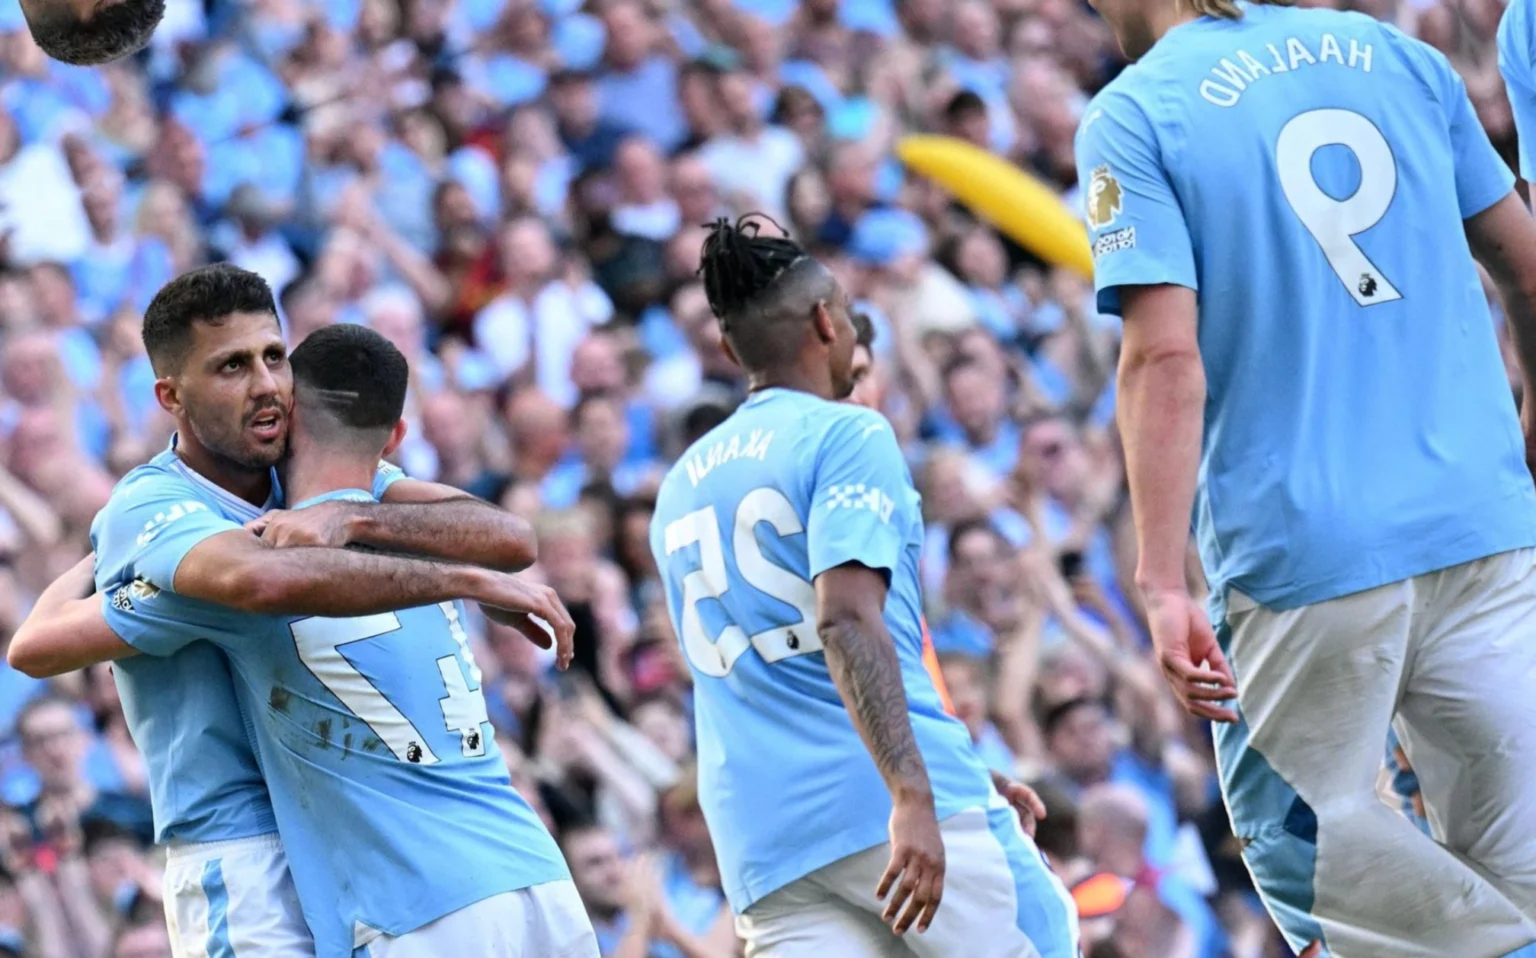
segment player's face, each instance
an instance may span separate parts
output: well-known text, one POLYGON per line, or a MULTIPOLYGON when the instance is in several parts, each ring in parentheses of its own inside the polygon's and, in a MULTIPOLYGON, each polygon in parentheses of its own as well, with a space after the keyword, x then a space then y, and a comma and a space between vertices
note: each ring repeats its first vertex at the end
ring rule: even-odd
POLYGON ((847 399, 853 392, 857 382, 854 376, 854 355, 857 348, 857 333, 852 322, 850 306, 845 295, 839 287, 832 304, 827 308, 832 324, 834 337, 829 346, 830 370, 834 396, 838 400, 847 399))
POLYGON ((179 407, 171 409, 181 430, 191 433, 202 447, 227 462, 248 470, 264 470, 278 463, 286 450, 292 398, 292 376, 286 348, 274 316, 261 313, 236 313, 220 324, 193 323, 193 344, 175 384, 179 407))
POLYGON ((875 373, 871 351, 867 346, 856 345, 853 354, 851 370, 854 386, 848 401, 867 408, 878 410, 880 406, 880 393, 878 379, 875 373))

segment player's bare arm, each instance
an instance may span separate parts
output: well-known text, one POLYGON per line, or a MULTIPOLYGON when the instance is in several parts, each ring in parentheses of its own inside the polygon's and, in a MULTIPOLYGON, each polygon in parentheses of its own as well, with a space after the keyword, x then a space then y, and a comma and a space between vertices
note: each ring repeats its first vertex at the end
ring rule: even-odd
POLYGON ((1465 228, 1471 250, 1493 279, 1499 291, 1523 375, 1525 399, 1522 404, 1521 415, 1526 444, 1528 465, 1536 462, 1536 385, 1536 222, 1515 193, 1511 193, 1489 208, 1465 221, 1465 228))
POLYGON ((194 546, 181 561, 174 578, 175 593, 253 613, 339 617, 359 616, 463 598, 512 611, 536 614, 552 625, 562 661, 568 660, 574 624, 552 589, 510 574, 467 565, 451 565, 423 559, 321 547, 285 550, 279 560, 273 547, 244 528, 213 535, 194 546))
POLYGON ((908 705, 898 657, 883 616, 887 585, 881 573, 852 562, 823 572, 815 581, 819 632, 830 674, 894 801, 891 825, 892 859, 875 893, 881 900, 896 886, 883 916, 900 935, 916 924, 920 933, 928 928, 942 898, 945 860, 930 781, 910 725, 908 705))
POLYGON ((302 510, 269 512, 248 526, 270 544, 278 547, 363 545, 379 550, 447 559, 511 572, 527 568, 536 558, 535 537, 527 521, 499 507, 442 484, 402 478, 389 486, 380 504, 337 501, 318 504, 302 510))
POLYGON ((1217 721, 1237 721, 1235 712, 1218 704, 1235 696, 1235 683, 1203 609, 1190 593, 1184 571, 1201 448, 1206 387, 1204 369, 1198 346, 1196 292, 1183 286, 1159 285, 1121 288, 1124 334, 1119 373, 1118 421, 1124 445, 1139 553, 1135 581, 1145 601, 1148 621, 1163 672, 1183 705, 1194 715, 1217 721))
MULTIPOLYGON (((240 530, 214 535, 190 551, 177 570, 175 583, 178 594, 252 612, 340 617, 370 614, 464 597, 516 613, 537 615, 552 625, 561 669, 569 664, 574 625, 552 589, 503 573, 466 566, 447 566, 428 561, 326 548, 293 549, 274 562, 273 550, 250 532, 240 530)), ((49 677, 137 653, 106 622, 100 594, 90 595, 93 586, 91 562, 88 558, 64 574, 46 589, 12 642, 7 656, 11 666, 33 677, 49 677)))
POLYGON ((101 607, 102 596, 94 593, 93 556, 87 556, 47 587, 13 637, 7 652, 7 661, 11 667, 35 678, 45 678, 84 668, 90 665, 136 654, 106 623, 101 607))

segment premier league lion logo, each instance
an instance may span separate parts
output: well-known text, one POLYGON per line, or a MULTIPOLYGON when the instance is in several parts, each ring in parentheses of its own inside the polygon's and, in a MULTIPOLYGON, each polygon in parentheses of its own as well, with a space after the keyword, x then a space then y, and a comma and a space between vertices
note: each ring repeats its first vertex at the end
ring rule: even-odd
POLYGON ((1101 229, 1111 225, 1122 211, 1122 189, 1116 178, 1110 172, 1108 166, 1100 166, 1092 171, 1091 177, 1086 193, 1086 216, 1089 227, 1095 230, 1101 229))

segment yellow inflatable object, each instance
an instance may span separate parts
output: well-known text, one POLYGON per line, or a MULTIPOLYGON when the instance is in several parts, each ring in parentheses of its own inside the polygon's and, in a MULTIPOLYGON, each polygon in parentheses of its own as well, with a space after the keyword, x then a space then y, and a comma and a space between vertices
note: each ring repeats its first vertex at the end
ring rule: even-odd
POLYGON ((1046 261, 1071 268, 1089 279, 1094 275, 1087 231, 1079 218, 1060 199, 1051 188, 1000 157, 956 138, 937 135, 912 135, 897 142, 896 154, 907 167, 937 182, 965 206, 1019 244, 1046 261))

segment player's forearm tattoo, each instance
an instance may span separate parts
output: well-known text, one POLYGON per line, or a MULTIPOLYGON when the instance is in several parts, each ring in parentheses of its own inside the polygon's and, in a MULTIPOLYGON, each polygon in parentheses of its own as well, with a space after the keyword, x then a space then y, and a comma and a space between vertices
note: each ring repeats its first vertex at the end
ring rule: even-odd
POLYGON ((826 623, 820 630, 830 675, 888 787, 912 792, 927 793, 931 788, 924 763, 912 731, 899 660, 890 636, 849 621, 826 623))
POLYGON ((428 556, 508 571, 518 571, 533 563, 536 556, 533 534, 524 520, 483 500, 467 497, 430 503, 382 503, 362 506, 353 529, 354 542, 384 551, 428 556))

